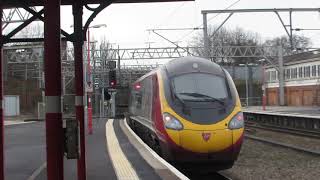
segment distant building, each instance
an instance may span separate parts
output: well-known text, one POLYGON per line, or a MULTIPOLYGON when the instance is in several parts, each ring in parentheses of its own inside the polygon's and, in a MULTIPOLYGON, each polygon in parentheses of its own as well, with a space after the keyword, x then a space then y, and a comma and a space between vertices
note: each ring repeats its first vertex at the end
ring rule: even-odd
MULTIPOLYGON (((320 51, 316 50, 314 51, 310 51, 284 57, 284 68, 285 90, 285 101, 286 105, 293 106, 315 106, 320 105, 320 51)), ((265 69, 266 77, 266 81, 265 85, 266 87, 267 105, 279 105, 279 82, 278 73, 275 68, 270 66, 265 69)))
MULTIPOLYGON (((43 64, 44 54, 43 43, 20 43, 18 44, 11 44, 4 46, 3 51, 4 63, 4 95, 19 96, 20 104, 21 114, 38 114, 38 109, 39 103, 43 102, 42 92, 44 87, 43 74, 43 64)), ((67 49, 67 41, 61 41, 61 49, 64 53, 67 49)), ((65 52, 61 57, 62 61, 65 61, 67 57, 65 52)))

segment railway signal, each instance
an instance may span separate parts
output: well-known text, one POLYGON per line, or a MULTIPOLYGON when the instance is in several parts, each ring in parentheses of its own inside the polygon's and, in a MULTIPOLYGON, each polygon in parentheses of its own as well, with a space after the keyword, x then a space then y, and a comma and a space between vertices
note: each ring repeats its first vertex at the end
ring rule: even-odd
POLYGON ((109 71, 109 85, 111 88, 115 88, 117 84, 116 75, 116 71, 117 70, 113 69, 109 71))
POLYGON ((104 89, 104 100, 109 101, 111 99, 111 95, 109 93, 107 89, 104 89))

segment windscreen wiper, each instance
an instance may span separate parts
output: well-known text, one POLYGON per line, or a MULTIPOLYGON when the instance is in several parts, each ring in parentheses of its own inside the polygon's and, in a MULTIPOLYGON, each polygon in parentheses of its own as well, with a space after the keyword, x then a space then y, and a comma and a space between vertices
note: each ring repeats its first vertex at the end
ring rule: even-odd
POLYGON ((175 93, 173 93, 175 98, 179 100, 182 105, 185 105, 185 101, 175 93))
POLYGON ((204 94, 196 93, 178 93, 181 94, 194 97, 200 97, 208 99, 212 101, 214 101, 218 102, 222 105, 225 105, 225 102, 217 98, 212 97, 204 94))
POLYGON ((182 111, 185 115, 186 114, 190 115, 190 110, 186 108, 186 105, 184 100, 175 93, 173 93, 175 98, 179 100, 179 101, 182 105, 182 111))

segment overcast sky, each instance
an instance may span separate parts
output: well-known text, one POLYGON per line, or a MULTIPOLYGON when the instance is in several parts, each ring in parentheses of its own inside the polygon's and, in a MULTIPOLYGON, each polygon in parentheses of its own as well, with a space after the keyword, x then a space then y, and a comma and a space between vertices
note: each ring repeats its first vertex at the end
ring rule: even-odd
MULTIPOLYGON (((146 42, 154 42, 150 46, 168 46, 170 44, 151 32, 146 31, 147 29, 158 28, 184 28, 197 27, 202 25, 202 19, 201 10, 224 9, 239 0, 197 0, 193 2, 147 3, 129 4, 113 4, 108 7, 95 18, 91 25, 100 24, 106 24, 108 28, 94 29, 90 31, 94 39, 105 37, 112 43, 125 47, 144 47, 146 42)), ((246 30, 260 33, 262 40, 286 34, 280 22, 274 13, 251 13, 249 14, 234 14, 224 27, 231 28, 240 27, 246 30)), ((320 8, 320 0, 241 0, 233 6, 232 9, 257 8, 320 8)), ((314 13, 294 13, 293 18, 293 22, 294 28, 320 28, 320 14, 316 12, 314 13)), ((173 41, 178 41, 182 45, 188 44, 193 36, 197 34, 202 34, 202 31, 161 31, 160 33, 173 41)), ((62 27, 71 33, 70 27, 73 23, 71 11, 71 7, 62 7, 62 27)), ((294 32, 299 35, 303 34, 308 37, 312 38, 314 47, 320 47, 320 31, 302 31, 304 32, 294 32)), ((212 19, 214 15, 209 15, 207 19, 211 19, 208 23, 210 25, 219 25, 227 15, 220 15, 212 19)), ((285 22, 289 23, 287 14, 283 12, 282 16, 285 22)), ((89 13, 85 11, 85 19, 88 17, 89 13)))

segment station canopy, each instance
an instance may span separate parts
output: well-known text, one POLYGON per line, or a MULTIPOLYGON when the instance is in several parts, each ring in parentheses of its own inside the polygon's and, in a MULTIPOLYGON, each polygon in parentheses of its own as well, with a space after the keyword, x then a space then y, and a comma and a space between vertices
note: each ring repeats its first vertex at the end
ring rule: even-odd
MULTIPOLYGON (((158 2, 169 2, 188 1, 195 1, 193 0, 83 0, 83 4, 94 4, 111 3, 109 2, 116 3, 139 3, 158 2)), ((2 1, 3 8, 10 8, 28 6, 43 6, 44 4, 44 0, 0 0, 1 1, 2 1)), ((61 0, 61 5, 70 5, 75 4, 73 3, 79 0, 61 0)))

